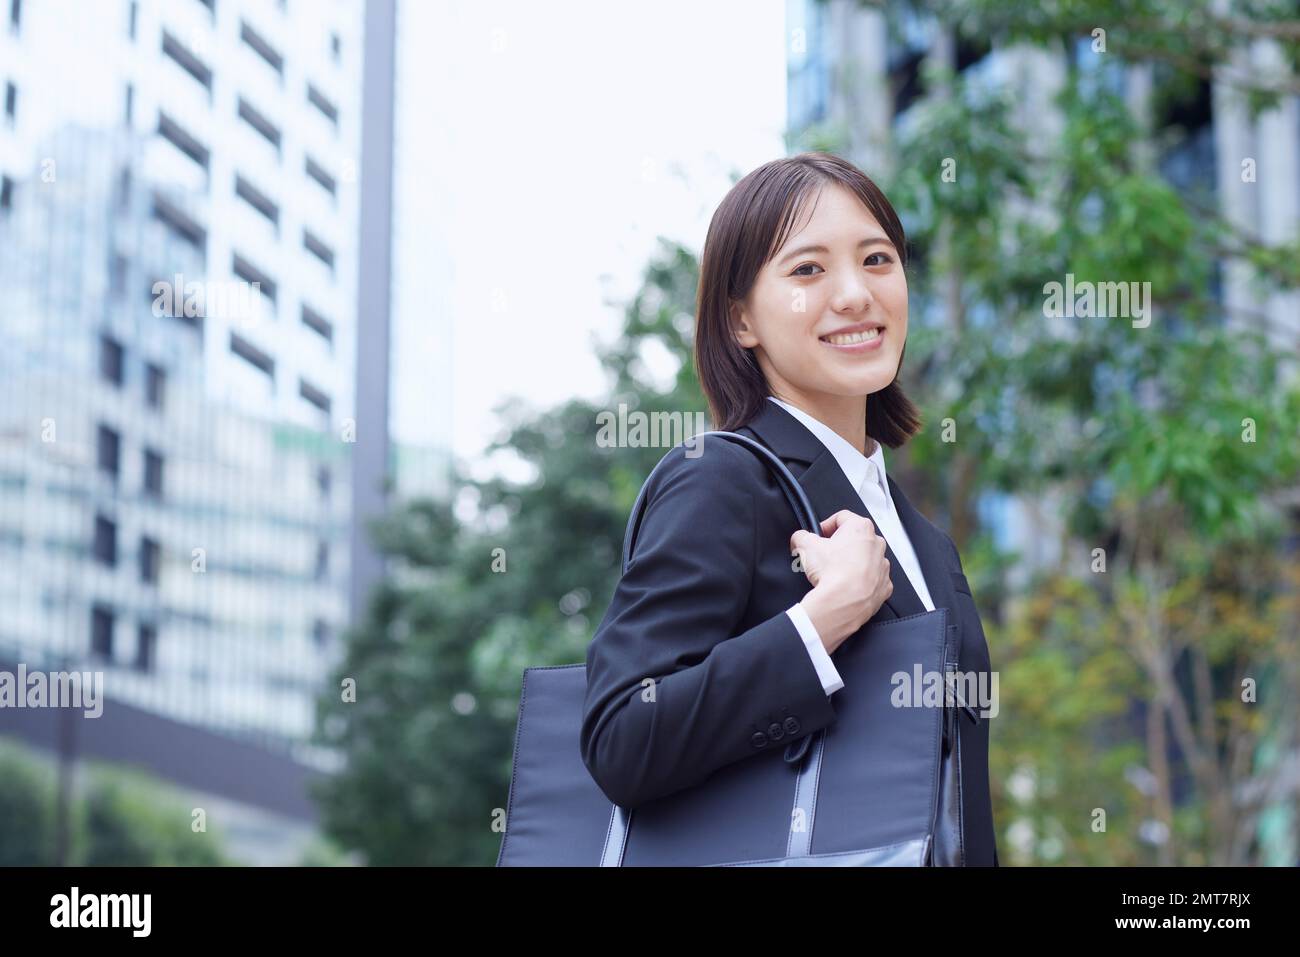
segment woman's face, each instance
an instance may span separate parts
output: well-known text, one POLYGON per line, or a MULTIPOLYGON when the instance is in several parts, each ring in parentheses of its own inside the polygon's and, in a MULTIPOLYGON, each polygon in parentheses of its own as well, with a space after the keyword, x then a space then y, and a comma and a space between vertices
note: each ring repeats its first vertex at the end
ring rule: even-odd
POLYGON ((907 333, 908 311, 907 285, 899 254, 878 222, 855 195, 838 184, 827 184, 813 201, 816 208, 806 223, 792 232, 770 261, 762 267, 745 302, 733 304, 732 317, 738 343, 752 349, 774 395, 820 405, 835 397, 858 398, 884 389, 896 377, 907 333))

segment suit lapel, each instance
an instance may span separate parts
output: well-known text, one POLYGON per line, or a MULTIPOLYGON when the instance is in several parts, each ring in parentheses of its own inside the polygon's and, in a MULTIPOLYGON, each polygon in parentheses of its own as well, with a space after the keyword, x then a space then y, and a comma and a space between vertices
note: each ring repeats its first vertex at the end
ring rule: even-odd
MULTIPOLYGON (((865 512, 876 523, 834 457, 821 441, 800 422, 781 407, 765 398, 758 413, 737 432, 750 433, 780 457, 799 481, 813 505, 819 519, 823 520, 838 511, 846 509, 860 515, 865 512)), ((939 602, 931 578, 947 579, 938 542, 930 541, 930 536, 922 533, 923 543, 916 538, 924 523, 907 502, 908 516, 898 504, 905 501, 891 480, 890 484, 905 528, 912 541, 933 597, 939 602), (930 568, 939 570, 938 574, 930 574, 930 568)), ((925 612, 925 608, 887 541, 886 556, 889 563, 893 591, 882 607, 886 617, 904 617, 925 612)), ((945 582, 950 592, 952 582, 945 582)))

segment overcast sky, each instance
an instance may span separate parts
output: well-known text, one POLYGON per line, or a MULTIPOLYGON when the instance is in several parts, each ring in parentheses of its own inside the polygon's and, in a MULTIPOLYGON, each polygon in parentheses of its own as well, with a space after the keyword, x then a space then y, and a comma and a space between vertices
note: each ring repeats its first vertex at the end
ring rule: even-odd
MULTIPOLYGON (((662 0, 652 3, 562 2, 407 3, 399 25, 398 156, 419 156, 418 170, 398 179, 399 246, 394 290, 407 318, 420 313, 425 346, 394 355, 395 367, 407 363, 394 409, 399 431, 419 432, 419 419, 429 420, 431 348, 450 358, 453 452, 465 462, 476 461, 499 427, 492 407, 512 392, 544 407, 576 395, 597 396, 606 384, 590 345, 593 333, 608 338, 619 328, 621 308, 604 300, 630 298, 660 234, 699 250, 712 213, 730 185, 729 177, 782 155, 785 108, 784 4, 779 0, 662 0), (430 302, 448 322, 451 343, 428 316, 430 302), (439 268, 430 260, 445 253, 450 261, 439 268)), ((477 475, 510 464, 478 462, 477 475)))

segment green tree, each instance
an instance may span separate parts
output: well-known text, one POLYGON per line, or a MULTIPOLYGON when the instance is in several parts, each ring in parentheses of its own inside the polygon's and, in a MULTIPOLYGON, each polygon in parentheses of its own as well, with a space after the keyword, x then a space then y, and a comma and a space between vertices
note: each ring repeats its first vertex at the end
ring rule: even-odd
POLYGON ((533 468, 535 479, 525 482, 457 480, 458 493, 468 494, 474 507, 474 519, 460 522, 447 502, 418 501, 393 513, 374 528, 376 542, 392 561, 395 573, 374 592, 363 621, 350 633, 335 687, 320 703, 320 740, 347 755, 347 768, 318 789, 326 827, 332 837, 376 864, 493 864, 499 847, 508 787, 522 673, 527 666, 582 662, 594 627, 614 590, 627 515, 644 479, 666 448, 602 448, 597 442, 599 412, 616 411, 620 402, 646 412, 693 413, 706 409, 689 362, 696 261, 686 249, 667 243, 646 271, 642 288, 626 309, 623 334, 599 351, 612 383, 609 397, 598 404, 575 400, 542 412, 512 400, 499 407, 504 435, 491 449, 508 449, 533 468), (679 372, 666 392, 649 383, 645 349, 664 349, 680 363, 679 372), (345 700, 345 683, 355 682, 355 701, 345 700))
POLYGON ((220 849, 220 834, 214 830, 195 832, 192 826, 191 809, 167 788, 159 789, 159 783, 128 770, 109 766, 97 766, 92 769, 82 808, 83 847, 79 862, 86 866, 216 866, 228 863, 220 849))
POLYGON ((55 780, 53 771, 31 759, 23 750, 6 742, 0 742, 0 867, 33 866, 47 866, 53 862, 55 856, 54 841, 55 780))
MULTIPOLYGON (((98 762, 80 763, 70 806, 71 864, 78 866, 142 866, 219 865, 229 863, 221 849, 222 840, 219 831, 193 832, 189 808, 171 788, 151 775, 98 762)), ((51 866, 55 864, 55 812, 57 801, 55 772, 51 764, 26 747, 0 741, 0 866, 51 866)))
MULTIPOLYGON (((1268 800, 1295 804, 1296 794, 1277 791, 1283 755, 1296 749, 1295 562, 1285 554, 1289 502, 1300 482, 1300 396, 1294 347, 1280 355, 1254 312, 1228 314, 1218 284, 1232 269, 1246 272, 1260 297, 1300 286, 1300 242, 1267 242, 1220 214, 1212 183, 1172 182, 1162 162, 1192 135, 1177 119, 1214 77, 1256 115, 1297 92, 1300 28, 1292 5, 1238 4, 1226 15, 1206 3, 1050 2, 1024 8, 975 0, 907 5, 948 39, 937 50, 1039 48, 1068 65, 1050 115, 1024 114, 1022 94, 932 54, 921 74, 924 91, 893 147, 887 191, 902 211, 918 264, 909 274, 914 322, 907 375, 931 422, 947 422, 953 435, 927 429, 903 454, 973 563, 972 578, 991 619, 990 644, 1004 676, 1005 720, 994 723, 994 781, 1000 818, 1021 824, 1006 860, 1027 862, 1246 863, 1262 859, 1252 838, 1268 800), (987 491, 1010 493, 1022 501, 1061 503, 1061 562, 1016 589, 1009 584, 1018 556, 998 554, 977 517, 976 501, 987 491), (1077 283, 1149 282, 1153 317, 1147 326, 1116 318, 1067 319, 1046 316, 1046 284, 1071 274, 1077 283), (1276 43, 1280 66, 1266 71, 1244 53, 1260 39, 1276 43), (1147 98, 1126 96, 1121 64, 1151 79, 1147 98), (1090 812, 1108 810, 1108 832, 1097 831, 1090 812), (1257 700, 1241 700, 1250 680, 1260 683, 1257 700)), ((1269 181, 1261 177, 1259 202, 1268 203, 1269 181)))

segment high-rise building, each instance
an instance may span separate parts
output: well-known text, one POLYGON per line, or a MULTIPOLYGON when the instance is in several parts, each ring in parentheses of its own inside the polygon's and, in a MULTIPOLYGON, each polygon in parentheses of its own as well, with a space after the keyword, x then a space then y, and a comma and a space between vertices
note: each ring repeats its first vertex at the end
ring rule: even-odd
POLYGON ((453 199, 447 161, 457 147, 456 131, 429 121, 428 99, 456 86, 444 58, 429 55, 430 39, 449 34, 456 26, 446 7, 412 0, 371 0, 366 4, 363 149, 361 175, 361 231, 366 238, 360 253, 358 313, 368 333, 357 345, 358 381, 373 386, 358 389, 352 556, 351 604, 354 622, 364 616, 366 597, 386 573, 384 558, 365 532, 366 521, 416 498, 450 496, 452 473, 451 458, 454 393, 452 388, 451 239, 446 233, 453 199))
POLYGON ((0 33, 0 289, 0 327, 7 345, 0 353, 0 661, 103 670, 108 698, 323 766, 330 761, 310 748, 317 696, 337 656, 348 617, 355 420, 362 5, 338 0, 4 0, 0 33))

